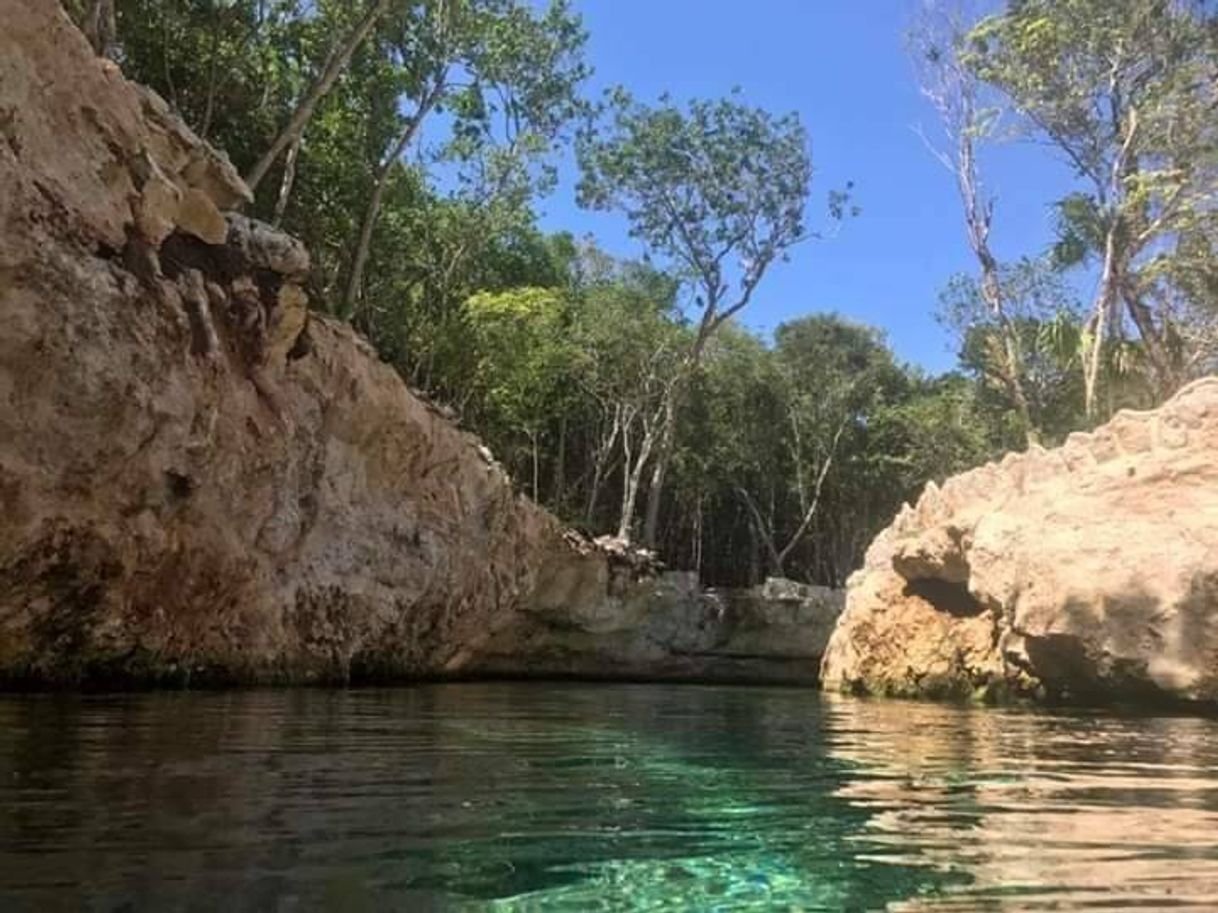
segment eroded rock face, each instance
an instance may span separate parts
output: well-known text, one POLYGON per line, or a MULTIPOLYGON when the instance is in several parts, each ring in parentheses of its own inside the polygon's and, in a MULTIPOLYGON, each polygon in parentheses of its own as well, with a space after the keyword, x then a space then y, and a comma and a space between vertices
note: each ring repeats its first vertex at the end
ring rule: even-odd
POLYGON ((612 554, 597 551, 580 558, 554 561, 540 573, 538 589, 514 620, 490 638, 466 667, 467 671, 493 675, 624 679, 762 682, 813 684, 818 680, 820 660, 844 601, 842 592, 778 579, 752 589, 715 591, 701 588, 694 573, 637 574, 612 554))
POLYGON ((55 2, 0 0, 0 556, 0 678, 74 682, 87 678, 277 680, 432 674, 459 666, 533 589, 540 562, 564 548, 556 522, 520 497, 475 441, 414 396, 351 330, 307 313, 308 254, 295 240, 228 211, 250 195, 226 159, 189 133, 157 97, 125 80, 114 66, 95 57, 55 2))
POLYGON ((864 567, 849 582, 847 605, 823 661, 823 681, 830 688, 903 695, 944 696, 1011 694, 1063 699, 1170 698, 1210 702, 1218 700, 1218 377, 1195 381, 1157 411, 1123 412, 1092 434, 1074 434, 1057 450, 1034 449, 928 487, 914 508, 907 507, 870 548, 864 567))

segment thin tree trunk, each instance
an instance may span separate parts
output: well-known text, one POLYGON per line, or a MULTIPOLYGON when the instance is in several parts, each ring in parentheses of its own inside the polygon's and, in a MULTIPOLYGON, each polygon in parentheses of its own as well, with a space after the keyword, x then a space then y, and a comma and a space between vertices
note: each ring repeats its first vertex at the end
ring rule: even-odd
POLYGON ((915 34, 922 45, 919 49, 925 61, 934 61, 921 75, 922 94, 936 107, 945 133, 953 147, 950 151, 941 150, 923 137, 932 154, 953 174, 962 206, 968 243, 979 265, 981 297, 995 322, 1002 341, 1002 366, 994 370, 1019 414, 1028 446, 1039 442, 1021 375, 1023 363, 1017 330, 1008 317, 998 262, 989 244, 994 214, 994 199, 984 195, 977 155, 978 136, 985 136, 985 117, 979 113, 976 76, 959 60, 959 46, 966 27, 959 10, 950 5, 937 11, 929 6, 915 34))
POLYGON ((638 490, 641 482, 643 464, 641 460, 631 468, 629 454, 623 464, 623 492, 617 537, 624 541, 630 541, 638 490))
POLYGON ((645 510, 642 540, 645 547, 655 549, 657 541, 659 516, 666 476, 673 450, 671 435, 666 432, 662 438, 659 451, 653 464, 652 473, 648 488, 648 495, 645 510))
POLYGON ((1115 227, 1110 227, 1107 234, 1104 264, 1092 319, 1092 336, 1086 358, 1084 376, 1085 413, 1089 417, 1095 417, 1095 406, 1104 340, 1108 330, 1108 320, 1112 312, 1116 294, 1116 252, 1115 227))
POLYGON ((267 150, 250 171, 245 180, 251 191, 255 190, 279 156, 303 131, 311 118, 317 105, 328 93, 349 62, 354 52, 365 39, 379 19, 390 7, 392 0, 376 0, 348 35, 329 53, 321 72, 301 99, 287 124, 273 140, 267 150))
POLYGON ((704 497, 700 492, 696 501, 693 531, 693 553, 692 557, 695 571, 700 582, 701 574, 703 558, 703 511, 704 497))
POLYGON ((221 24, 221 14, 217 11, 213 24, 209 54, 207 96, 204 113, 198 132, 200 137, 205 140, 209 138, 210 131, 215 111, 218 70, 218 61, 221 24))
POLYGON ((342 314, 349 318, 354 314, 363 295, 363 281, 375 226, 383 200, 384 193, 394 164, 401 156, 417 134, 424 118, 438 99, 443 89, 442 81, 437 83, 421 103, 414 116, 410 119, 385 158, 377 168, 373 189, 362 217, 360 231, 342 301, 342 314))
POLYGON ((296 136, 289 148, 285 161, 285 166, 275 207, 272 223, 275 227, 279 227, 282 223, 294 184, 297 162, 301 147, 303 134, 296 136))
POLYGON ((567 425, 567 415, 562 415, 559 420, 558 444, 553 473, 552 498, 552 506, 556 511, 560 511, 564 500, 566 483, 565 476, 567 425))
POLYGON ((1181 382, 1180 375, 1169 352, 1163 332, 1155 324, 1153 315, 1148 307, 1141 301, 1133 290, 1127 286, 1122 291, 1127 310, 1145 344, 1146 355, 1156 376, 1159 396, 1164 399, 1176 391, 1181 382))
POLYGON ((676 425, 677 414, 682 404, 686 382, 699 365, 709 340, 723 323, 747 304, 754 286, 750 285, 735 304, 721 312, 717 296, 707 289, 707 302, 693 343, 667 392, 666 397, 660 449, 657 453, 648 492, 643 535, 644 546, 654 549, 657 543, 659 518, 665 482, 675 447, 676 425))
POLYGON ((776 546, 771 525, 766 523, 759 510, 749 494, 742 486, 736 486, 737 491, 746 507, 750 518, 750 525, 753 530, 753 539, 755 544, 759 540, 764 547, 767 555, 771 576, 783 576, 783 558, 776 546))
MULTIPOLYGON (((659 446, 653 466, 652 476, 649 485, 642 540, 646 548, 655 548, 658 536, 658 525, 664 487, 667 473, 675 447, 675 422, 683 386, 682 378, 678 378, 669 391, 665 401, 659 446)), ((700 351, 696 354, 700 357, 700 351)))
POLYGON ((116 24, 113 0, 90 0, 85 7, 82 25, 82 30, 94 51, 99 56, 108 58, 116 36, 116 24))
MULTIPOLYGON (((982 297, 996 322, 1002 338, 1004 363, 1002 380, 1020 418, 1028 447, 1039 444, 1039 439, 1021 377, 1022 361, 1016 328, 1009 319, 997 261, 988 243, 993 221, 993 199, 983 202, 980 196, 975 146, 971 129, 959 129, 956 170, 958 186, 964 206, 967 233, 971 247, 980 267, 982 297)), ((970 94, 966 103, 972 110, 972 99, 970 94)))
POLYGON ((647 427, 645 422, 643 437, 632 467, 632 453, 629 446, 628 427, 623 430, 623 448, 625 456, 623 467, 623 491, 622 506, 617 537, 629 542, 634 519, 638 493, 641 486, 643 475, 655 444, 655 428, 647 427))
POLYGON ((609 434, 601 442, 594 457, 593 474, 585 510, 585 525, 591 527, 594 521, 596 508, 601 487, 607 475, 614 447, 619 436, 622 432, 625 409, 621 403, 615 403, 613 407, 613 417, 609 434))
POLYGON ((532 489, 532 498, 535 503, 540 503, 539 494, 539 455, 538 436, 536 432, 532 430, 529 434, 531 453, 532 489))
MULTIPOLYGON (((1104 258, 1100 284, 1095 301, 1093 318, 1094 332, 1085 366, 1084 377, 1085 411, 1088 417, 1094 417, 1096 396, 1103 348, 1109 320, 1113 316, 1127 261, 1119 262, 1126 255, 1122 236, 1122 221, 1118 201, 1123 200, 1124 182, 1130 168, 1133 143, 1139 128, 1137 109, 1129 108, 1128 122, 1121 148, 1112 165, 1108 189, 1110 223, 1106 229, 1104 258)), ((1098 191, 1103 194, 1105 189, 1101 186, 1098 191)))
POLYGON ((782 574, 785 563, 790 554, 805 534, 815 516, 819 506, 824 484, 833 462, 840 439, 847 425, 847 420, 843 420, 836 431, 827 456, 819 472, 814 488, 812 500, 803 517, 800 524, 783 549, 777 554, 775 563, 778 575, 782 574))

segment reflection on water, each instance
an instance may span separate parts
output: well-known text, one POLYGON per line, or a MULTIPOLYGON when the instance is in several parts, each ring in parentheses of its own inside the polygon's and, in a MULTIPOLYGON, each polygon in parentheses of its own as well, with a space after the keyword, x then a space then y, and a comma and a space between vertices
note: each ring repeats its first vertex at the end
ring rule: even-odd
POLYGON ((0 698, 0 910, 552 910, 1075 909, 1083 906, 1218 909, 1218 722, 1054 714, 822 698, 803 690, 487 683, 388 690, 153 694, 110 697, 17 696, 0 698))
POLYGON ((1078 909, 1083 907, 1218 910, 1218 725, 1214 720, 1051 714, 833 700, 827 709, 834 756, 857 764, 866 773, 843 785, 836 794, 871 814, 859 847, 882 847, 895 853, 889 859, 969 874, 969 884, 946 898, 899 905, 895 909, 1078 909))

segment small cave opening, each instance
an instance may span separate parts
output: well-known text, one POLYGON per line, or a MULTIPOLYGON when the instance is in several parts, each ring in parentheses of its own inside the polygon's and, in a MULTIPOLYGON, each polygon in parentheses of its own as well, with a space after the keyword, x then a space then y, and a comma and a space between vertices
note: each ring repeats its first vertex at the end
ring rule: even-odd
POLYGON ((237 248, 227 244, 211 245, 176 229, 163 241, 159 250, 159 256, 164 275, 171 280, 176 280, 189 269, 197 269, 206 278, 226 286, 239 276, 249 275, 251 267, 245 255, 237 248))
POLYGON ((171 502, 181 502, 190 497, 194 489, 194 482, 189 476, 169 469, 165 474, 165 483, 171 502))
POLYGON ((295 339, 292 345, 286 354, 287 361, 291 362, 310 355, 313 351, 313 343, 309 333, 308 325, 306 324, 295 339))
POLYGON ((966 582, 956 582, 933 578, 920 578, 907 582, 904 591, 905 596, 916 596, 928 602, 937 610, 956 617, 976 617, 985 611, 985 606, 970 593, 966 582))

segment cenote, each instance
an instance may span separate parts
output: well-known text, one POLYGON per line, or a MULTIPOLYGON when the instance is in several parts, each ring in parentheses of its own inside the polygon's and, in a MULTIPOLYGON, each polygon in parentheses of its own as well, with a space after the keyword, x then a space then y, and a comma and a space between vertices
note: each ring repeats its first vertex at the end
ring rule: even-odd
POLYGON ((6 696, 0 702, 0 875, 7 911, 130 910, 233 910, 866 910, 1143 908, 1212 909, 1218 902, 1218 722, 1198 718, 1142 717, 886 702, 825 696, 801 689, 487 682, 387 689, 6 696))

